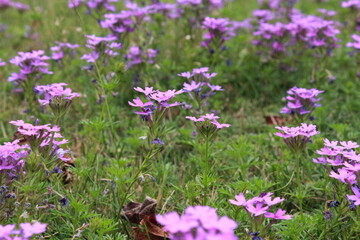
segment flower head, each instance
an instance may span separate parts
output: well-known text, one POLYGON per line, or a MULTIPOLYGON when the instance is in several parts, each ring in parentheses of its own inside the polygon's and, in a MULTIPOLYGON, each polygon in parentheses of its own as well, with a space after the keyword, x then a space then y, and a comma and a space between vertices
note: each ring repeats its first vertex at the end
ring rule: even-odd
POLYGON ((160 224, 164 225, 164 229, 170 233, 170 238, 176 240, 186 239, 190 240, 201 239, 219 239, 236 240, 237 238, 233 231, 237 228, 236 222, 225 216, 221 217, 218 216, 215 209, 207 206, 197 206, 193 207, 188 207, 182 216, 179 215, 175 212, 168 213, 162 216, 157 214, 156 219, 160 224))

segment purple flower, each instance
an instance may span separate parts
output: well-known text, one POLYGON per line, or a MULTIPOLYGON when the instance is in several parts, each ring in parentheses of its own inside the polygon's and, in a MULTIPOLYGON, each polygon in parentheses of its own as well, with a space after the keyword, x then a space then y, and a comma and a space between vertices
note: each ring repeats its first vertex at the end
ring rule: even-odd
POLYGON ((4 226, 0 225, 0 239, 9 240, 11 239, 16 240, 27 240, 31 239, 34 235, 42 233, 46 231, 46 224, 38 223, 40 222, 36 222, 32 224, 30 223, 20 223, 20 228, 19 230, 15 230, 15 224, 9 225, 4 226))
POLYGON ((175 212, 168 213, 162 216, 157 214, 156 219, 160 224, 164 225, 164 229, 170 233, 170 238, 174 240, 180 240, 185 239, 189 240, 202 239, 219 239, 236 240, 237 238, 233 231, 237 228, 236 222, 225 216, 219 218, 217 214, 215 209, 207 206, 197 206, 193 207, 188 207, 182 216, 180 216, 175 212))
POLYGON ((142 64, 140 63, 146 62, 150 64, 154 64, 155 63, 155 59, 157 55, 157 51, 153 49, 147 49, 146 51, 142 51, 140 47, 138 46, 133 46, 129 48, 129 51, 125 58, 127 61, 127 62, 126 68, 128 69, 134 66, 135 65, 142 64))
POLYGON ((20 223, 20 228, 21 228, 20 232, 23 237, 28 238, 32 237, 33 235, 42 233, 46 231, 46 224, 42 224, 42 223, 37 222, 33 224, 29 223, 20 223))
POLYGON ((211 44, 215 44, 215 47, 218 51, 227 39, 228 41, 231 37, 235 36, 235 34, 232 28, 230 27, 231 23, 228 18, 217 18, 219 19, 209 17, 205 17, 205 18, 202 24, 202 28, 207 30, 209 32, 203 35, 204 40, 201 45, 205 47, 210 47, 211 44))
POLYGON ((49 60, 49 57, 45 56, 43 50, 37 50, 39 51, 25 52, 19 52, 18 55, 11 59, 9 62, 21 68, 20 69, 19 73, 12 73, 8 80, 10 82, 15 82, 16 86, 27 80, 31 78, 40 78, 44 74, 54 74, 48 70, 47 66, 50 65, 45 61, 49 60))
POLYGON ((60 159, 66 162, 70 159, 63 154, 69 152, 65 150, 62 150, 61 146, 69 142, 60 134, 60 127, 56 126, 50 127, 50 124, 42 125, 34 125, 26 123, 22 120, 18 120, 16 121, 10 121, 10 124, 14 125, 18 127, 17 131, 22 134, 32 151, 37 151, 44 155, 42 156, 47 159, 54 159, 52 158, 60 159))
POLYGON ((360 35, 354 34, 351 36, 352 38, 355 42, 351 42, 346 44, 347 47, 357 49, 355 50, 360 50, 360 35))
POLYGON ((229 127, 232 125, 228 124, 221 124, 215 119, 219 119, 220 117, 212 113, 210 114, 206 113, 208 114, 203 115, 198 118, 190 116, 186 116, 186 119, 188 119, 194 122, 195 126, 198 128, 208 128, 209 124, 211 123, 216 129, 220 129, 224 127, 229 127), (198 122, 200 122, 200 125, 198 125, 198 122))
POLYGON ((30 9, 29 5, 24 4, 19 2, 15 2, 11 0, 0 0, 0 11, 1 9, 14 8, 20 11, 24 11, 30 9))
POLYGON ((115 56, 119 54, 117 51, 123 47, 120 43, 116 43, 117 38, 114 36, 98 37, 94 35, 85 35, 86 39, 87 37, 87 42, 86 47, 92 49, 92 52, 88 54, 83 55, 81 58, 91 63, 97 61, 100 57, 104 57, 115 56))
POLYGON ((69 8, 74 8, 79 7, 82 5, 86 5, 88 8, 93 9, 100 10, 104 8, 105 9, 112 12, 116 11, 116 9, 114 5, 111 5, 111 3, 116 2, 118 2, 118 0, 69 0, 68 5, 69 8))
POLYGON ((234 205, 244 207, 244 208, 247 212, 252 214, 252 216, 257 217, 263 215, 268 218, 280 219, 284 219, 286 220, 291 219, 291 215, 284 215, 285 211, 278 209, 276 213, 272 213, 268 212, 271 206, 275 205, 285 200, 278 197, 277 197, 273 199, 272 198, 273 193, 264 193, 260 194, 260 196, 252 198, 253 199, 247 200, 246 200, 243 193, 241 193, 235 196, 235 200, 229 199, 230 203, 234 205))
POLYGON ((243 193, 241 193, 235 196, 235 198, 236 200, 231 199, 229 200, 231 204, 239 206, 246 206, 247 201, 246 200, 243 193))
POLYGON ((318 9, 318 12, 322 14, 327 17, 331 17, 335 15, 336 15, 337 12, 332 10, 329 10, 321 8, 322 9, 318 9))
POLYGON ((63 58, 65 54, 66 50, 71 50, 71 53, 69 54, 74 54, 73 49, 79 48, 77 47, 81 46, 77 44, 73 44, 61 42, 54 42, 58 45, 51 47, 52 54, 51 58, 54 60, 58 61, 62 59, 64 59, 63 58))
POLYGON ((309 89, 294 87, 287 91, 288 95, 286 98, 287 102, 288 100, 287 106, 283 107, 283 109, 279 112, 281 113, 294 115, 296 117, 300 117, 300 119, 302 115, 307 115, 311 114, 314 110, 316 108, 320 106, 321 106, 318 102, 322 99, 317 97, 319 94, 325 92, 323 91, 312 88, 313 89, 309 89))
POLYGON ((144 103, 139 97, 135 99, 134 98, 133 102, 128 101, 130 102, 128 102, 129 104, 130 105, 134 107, 137 107, 144 108, 148 106, 153 105, 153 102, 151 101, 144 103))
POLYGON ((136 87, 133 89, 139 92, 143 93, 147 96, 155 92, 155 90, 153 90, 153 87, 145 87, 145 89, 143 89, 139 87, 136 87))
POLYGON ((360 190, 358 186, 355 186, 351 188, 353 193, 355 194, 353 195, 347 195, 348 199, 355 202, 353 203, 356 205, 360 205, 360 190))
POLYGON ((356 183, 356 176, 353 172, 346 170, 348 169, 342 168, 344 169, 338 169, 337 172, 333 171, 331 171, 329 176, 333 178, 337 179, 344 183, 347 183, 352 184, 356 183))
POLYGON ((53 83, 55 84, 45 85, 40 85, 35 87, 35 90, 39 96, 43 95, 45 99, 38 99, 42 106, 43 105, 60 104, 60 105, 69 104, 73 98, 77 97, 81 97, 79 93, 71 92, 73 91, 69 88, 65 88, 63 87, 68 85, 65 83, 53 83))
POLYGON ((287 212, 284 210, 280 209, 279 208, 275 214, 274 213, 270 213, 268 212, 263 215, 267 218, 280 219, 285 220, 289 220, 293 217, 290 215, 283 215, 287 212))
POLYGON ((14 140, 16 141, 4 143, 3 145, 0 145, 0 174, 5 173, 6 173, 10 176, 9 174, 13 174, 18 172, 24 167, 25 163, 25 157, 28 156, 29 152, 29 147, 26 143, 25 145, 20 145, 20 140, 14 140))
POLYGON ((274 127, 279 130, 281 131, 274 134, 280 137, 284 138, 284 141, 288 147, 292 150, 296 151, 305 149, 307 143, 311 141, 311 137, 320 133, 316 130, 316 125, 311 124, 307 125, 306 123, 301 123, 301 126, 295 127, 290 127, 290 128, 285 126, 283 127, 274 127))
POLYGON ((168 108, 180 105, 180 103, 176 102, 170 103, 171 100, 179 94, 183 93, 183 90, 168 90, 164 92, 157 90, 153 90, 153 87, 145 87, 145 89, 139 88, 141 87, 137 87, 133 89, 145 94, 146 98, 149 102, 143 102, 139 97, 133 100, 133 102, 127 102, 132 106, 141 108, 141 111, 135 111, 136 114, 142 115, 143 119, 152 125, 152 115, 155 111, 162 114, 158 115, 162 117, 164 116, 162 112, 168 111, 168 108))
POLYGON ((360 1, 358 0, 350 0, 346 1, 343 1, 341 4, 341 5, 343 8, 347 8, 351 7, 360 8, 360 1))

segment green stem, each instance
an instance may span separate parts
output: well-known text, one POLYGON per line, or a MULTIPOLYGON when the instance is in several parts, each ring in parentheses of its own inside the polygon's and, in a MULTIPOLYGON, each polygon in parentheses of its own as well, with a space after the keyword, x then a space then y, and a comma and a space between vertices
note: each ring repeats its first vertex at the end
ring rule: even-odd
POLYGON ((301 154, 299 153, 297 153, 296 171, 297 179, 298 194, 298 198, 300 206, 300 208, 301 218, 303 215, 303 202, 302 195, 299 199, 299 195, 301 192, 301 169, 300 171, 301 163, 301 154))

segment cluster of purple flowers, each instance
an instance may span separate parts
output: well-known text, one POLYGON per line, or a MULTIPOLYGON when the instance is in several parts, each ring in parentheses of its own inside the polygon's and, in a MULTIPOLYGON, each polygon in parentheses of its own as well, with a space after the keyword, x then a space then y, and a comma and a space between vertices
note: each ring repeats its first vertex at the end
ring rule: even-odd
POLYGON ((287 220, 291 219, 293 217, 290 215, 285 215, 286 210, 279 209, 274 213, 267 211, 269 210, 271 206, 275 205, 285 200, 281 198, 277 197, 273 199, 272 198, 273 193, 264 193, 260 194, 260 196, 252 198, 253 199, 246 200, 243 193, 241 193, 235 196, 235 200, 231 199, 229 200, 231 204, 244 207, 245 210, 253 216, 257 217, 262 215, 266 218, 271 218, 276 220, 280 219, 287 220))
POLYGON ((351 36, 352 38, 355 42, 351 42, 346 44, 346 46, 350 48, 354 48, 355 50, 360 51, 360 35, 354 34, 351 36))
POLYGON ((190 7, 195 7, 199 6, 206 5, 210 8, 215 8, 215 9, 223 7, 226 1, 227 0, 177 0, 177 4, 181 5, 179 6, 190 7))
POLYGON ((114 5, 111 4, 119 1, 117 0, 69 0, 68 7, 70 8, 74 8, 82 6, 80 5, 85 5, 90 9, 94 9, 98 10, 105 9, 109 11, 113 11, 113 13, 116 9, 114 5))
POLYGON ((138 26, 142 21, 146 20, 150 20, 149 14, 155 13, 158 11, 165 11, 166 8, 162 8, 157 5, 155 5, 159 7, 155 8, 154 9, 153 5, 142 7, 138 7, 138 5, 134 3, 126 3, 127 10, 123 10, 119 13, 110 13, 104 15, 105 20, 101 20, 100 24, 102 28, 108 29, 116 36, 120 36, 125 33, 129 33, 134 31, 136 26, 138 26))
POLYGON ((337 12, 333 10, 329 10, 321 8, 322 9, 318 9, 319 14, 320 13, 325 17, 330 17, 335 16, 337 12))
POLYGON ((10 124, 14 125, 18 127, 17 131, 24 137, 31 150, 35 152, 39 152, 44 155, 44 158, 49 159, 59 159, 65 162, 71 160, 67 156, 68 150, 61 149, 61 145, 68 143, 68 140, 64 139, 60 132, 60 127, 56 126, 50 127, 50 124, 42 125, 33 125, 29 123, 26 123, 22 120, 18 120, 16 121, 10 121, 10 124))
POLYGON ((56 42, 57 45, 51 47, 52 54, 51 58, 54 60, 58 61, 64 58, 64 51, 65 53, 66 49, 70 49, 72 51, 71 54, 72 56, 73 54, 73 49, 75 49, 79 47, 81 45, 75 44, 66 43, 60 42, 56 42))
POLYGON ((19 73, 12 73, 8 80, 10 82, 15 82, 16 85, 20 85, 24 81, 35 78, 36 79, 40 78, 44 74, 54 74, 46 67, 49 65, 46 61, 50 59, 49 57, 44 55, 44 50, 37 50, 39 51, 23 52, 19 52, 17 56, 10 60, 10 64, 11 63, 21 68, 20 69, 19 73))
POLYGON ((133 46, 129 48, 129 51, 125 58, 127 61, 126 69, 127 68, 128 69, 134 66, 135 65, 142 64, 140 63, 146 62, 150 64, 154 64, 155 62, 154 58, 155 59, 157 55, 157 50, 151 49, 151 48, 144 50, 143 50, 138 46, 133 46))
POLYGON ((0 173, 4 173, 5 172, 12 180, 12 178, 16 178, 16 173, 23 169, 24 165, 24 159, 29 153, 29 147, 26 145, 20 145, 20 140, 14 140, 16 141, 4 143, 4 145, 0 145, 0 173))
POLYGON ((230 39, 231 37, 235 36, 235 34, 232 27, 231 28, 232 23, 226 18, 217 18, 205 17, 205 18, 202 24, 202 28, 207 30, 209 32, 203 35, 204 40, 201 45, 205 47, 209 47, 212 46, 216 49, 218 49, 223 45, 225 41, 230 39))
POLYGON ((314 110, 316 108, 322 105, 318 103, 318 102, 322 99, 317 96, 320 94, 324 92, 325 91, 318 90, 314 88, 311 89, 299 88, 295 86, 289 90, 288 91, 288 96, 286 96, 287 104, 285 107, 284 106, 280 112, 280 113, 293 115, 294 117, 301 118, 302 114, 307 116, 311 114, 314 110))
POLYGON ((340 146, 338 141, 329 141, 328 139, 324 139, 324 147, 316 152, 322 156, 313 160, 313 162, 324 165, 330 172, 330 177, 337 179, 342 182, 349 185, 354 195, 347 195, 348 199, 355 205, 360 205, 360 190, 359 186, 360 176, 360 154, 357 154, 354 149, 359 148, 359 146, 356 142, 348 141, 340 141, 340 146), (326 167, 327 166, 331 166, 331 170, 326 167))
POLYGON ((301 126, 293 127, 286 127, 288 126, 281 127, 277 126, 276 129, 281 130, 278 132, 274 134, 284 139, 284 141, 289 148, 293 151, 295 151, 304 150, 308 142, 311 142, 311 137, 320 133, 316 130, 316 125, 311 124, 307 125, 306 123, 301 123, 301 126))
POLYGON ((208 206, 196 206, 192 207, 190 206, 185 210, 184 214, 180 216, 178 213, 174 212, 168 213, 164 215, 157 215, 156 219, 159 223, 163 225, 165 230, 169 232, 171 240, 198 240, 219 239, 236 240, 237 238, 233 231, 237 228, 237 223, 233 220, 225 216, 219 217, 215 209, 208 206))
POLYGON ((133 89, 144 94, 146 98, 147 102, 143 102, 139 97, 135 99, 131 102, 127 102, 132 106, 141 108, 141 111, 137 111, 134 113, 141 115, 145 121, 152 125, 153 120, 152 115, 155 114, 160 115, 158 116, 163 117, 165 111, 171 107, 180 105, 179 102, 170 103, 171 100, 179 94, 183 93, 183 90, 169 90, 162 92, 158 90, 154 90, 153 87, 145 87, 145 89, 139 88, 141 87, 137 87, 133 89))
POLYGON ((225 127, 229 127, 232 125, 228 124, 221 124, 216 120, 220 118, 220 117, 212 113, 211 114, 207 113, 208 114, 203 115, 198 118, 191 116, 186 116, 186 119, 188 119, 194 122, 195 126, 201 131, 199 132, 208 132, 211 128, 211 126, 214 126, 217 130, 221 129, 225 127))
POLYGON ((15 224, 7 225, 4 226, 0 225, 0 239, 5 240, 31 240, 34 235, 42 233, 46 231, 46 226, 48 225, 38 222, 36 222, 32 224, 30 223, 20 223, 20 229, 15 229, 15 224))
POLYGON ((270 49, 270 55, 281 52, 286 53, 288 47, 292 47, 298 45, 304 46, 308 49, 312 49, 318 47, 326 48, 328 54, 330 54, 333 48, 337 47, 338 38, 336 37, 340 32, 336 27, 336 22, 327 20, 316 16, 307 16, 300 13, 296 13, 291 16, 291 21, 288 23, 277 22, 273 24, 265 22, 261 22, 258 28, 253 34, 258 38, 252 42, 256 45, 261 46, 267 49, 270 49))
POLYGON ((35 91, 36 91, 38 95, 42 96, 43 94, 44 98, 45 99, 40 99, 38 100, 42 106, 49 105, 51 109, 56 117, 60 118, 66 114, 69 109, 69 108, 72 103, 72 99, 76 97, 80 97, 80 93, 71 92, 73 91, 69 88, 65 88, 63 87, 68 85, 65 83, 53 83, 55 84, 47 85, 40 85, 35 87, 35 91))
POLYGON ((90 63, 92 63, 99 59, 100 57, 107 56, 115 56, 120 54, 116 51, 122 48, 122 44, 115 42, 117 38, 113 36, 102 37, 98 37, 94 35, 86 35, 87 39, 87 42, 86 47, 87 47, 93 50, 90 54, 86 54, 81 57, 81 59, 83 59, 90 63))
POLYGON ((346 1, 343 1, 341 4, 342 7, 344 8, 348 8, 352 7, 355 8, 360 9, 360 0, 350 0, 346 1))
MULTIPOLYGON (((188 78, 188 82, 183 82, 183 90, 189 94, 191 100, 195 101, 198 105, 199 111, 202 106, 206 104, 208 99, 212 96, 218 91, 223 91, 222 87, 218 85, 212 85, 210 82, 211 79, 217 75, 217 73, 209 73, 209 67, 203 67, 201 68, 195 68, 190 72, 183 72, 177 76, 188 78)), ((190 105, 186 108, 192 108, 192 105, 190 105)))
POLYGON ((14 8, 20 11, 24 11, 30 9, 29 5, 24 4, 20 2, 15 2, 11 0, 0 0, 0 11, 1 9, 14 8))

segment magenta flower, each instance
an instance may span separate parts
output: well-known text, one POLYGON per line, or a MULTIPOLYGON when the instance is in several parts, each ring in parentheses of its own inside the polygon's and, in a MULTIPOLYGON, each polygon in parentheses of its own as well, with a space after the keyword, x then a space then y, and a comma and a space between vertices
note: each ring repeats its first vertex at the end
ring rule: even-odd
POLYGON ((36 79, 40 78, 43 74, 54 74, 46 67, 49 65, 46 61, 50 59, 49 57, 45 56, 43 50, 37 50, 39 51, 23 52, 19 52, 18 55, 11 59, 9 62, 21 68, 20 69, 19 73, 12 73, 8 80, 9 82, 13 82, 17 85, 19 85, 23 82, 29 79, 36 79))
POLYGON ((263 221, 262 215, 266 217, 267 218, 282 219, 287 220, 291 219, 291 215, 284 215, 285 211, 278 209, 276 213, 275 214, 267 211, 271 208, 270 207, 284 201, 284 199, 277 197, 273 199, 272 198, 273 193, 263 193, 259 195, 261 196, 253 197, 252 199, 246 200, 243 193, 241 193, 235 196, 236 201, 231 199, 229 200, 231 204, 242 207, 249 213, 252 214, 248 217, 255 218, 254 221, 259 221, 259 220, 263 221))
POLYGON ((202 28, 207 30, 209 32, 203 35, 204 40, 201 44, 202 46, 210 48, 211 46, 216 49, 213 50, 219 50, 226 40, 228 40, 232 37, 236 35, 235 34, 232 28, 230 27, 231 23, 228 18, 217 18, 205 17, 205 18, 202 24, 202 28))
POLYGON ((194 81, 190 81, 192 82, 189 84, 184 82, 183 86, 184 86, 183 90, 186 92, 190 92, 195 90, 199 88, 202 84, 203 83, 198 83, 194 81))
POLYGON ((19 173, 21 169, 23 169, 25 162, 24 158, 25 159, 28 155, 30 153, 28 144, 23 145, 19 145, 20 140, 14 140, 16 141, 4 143, 3 145, 0 145, 0 174, 6 173, 6 174, 10 175, 19 173))
POLYGON ((116 11, 116 10, 115 6, 110 3, 118 2, 118 0, 69 0, 68 3, 68 7, 70 8, 74 8, 82 6, 80 5, 85 5, 90 9, 100 10, 105 9, 112 12, 116 11))
POLYGON ((63 59, 65 55, 65 52, 68 52, 68 50, 72 50, 68 53, 66 54, 70 55, 74 55, 74 49, 75 49, 81 46, 77 44, 64 43, 62 42, 54 42, 58 45, 51 47, 52 54, 51 58, 54 60, 59 61, 63 59))
POLYGON ((301 126, 295 127, 290 127, 290 128, 285 126, 283 127, 274 127, 279 130, 281 131, 274 134, 280 137, 284 138, 284 141, 288 147, 292 150, 296 151, 299 150, 303 150, 306 146, 307 143, 311 141, 311 137, 320 133, 316 130, 316 125, 311 124, 307 125, 306 123, 302 123, 301 126))
POLYGON ((145 89, 143 89, 139 87, 136 87, 133 89, 139 92, 143 93, 147 96, 155 92, 155 90, 153 90, 153 87, 145 87, 145 89))
POLYGON ((132 46, 131 48, 130 46, 128 53, 125 57, 125 58, 127 61, 126 69, 127 68, 128 69, 134 66, 134 65, 138 65, 142 63, 146 62, 150 64, 154 64, 155 63, 155 59, 157 55, 157 51, 153 49, 148 49, 144 51, 138 46, 132 46))
POLYGON ((343 1, 341 4, 341 5, 343 8, 347 8, 351 7, 358 8, 359 10, 360 6, 360 1, 358 0, 350 0, 346 1, 343 1))
POLYGON ((359 187, 355 186, 351 188, 353 193, 355 194, 353 195, 347 195, 348 199, 352 201, 354 201, 355 206, 356 205, 360 205, 360 191, 359 187))
POLYGON ((263 215, 267 218, 278 219, 284 220, 288 220, 292 219, 292 216, 290 215, 283 215, 287 212, 284 210, 280 209, 279 208, 275 214, 273 213, 268 212, 263 215))
POLYGON ((185 118, 190 120, 194 122, 201 122, 206 120, 202 117, 198 118, 190 116, 186 116, 185 118))
POLYGON ((269 206, 264 205, 262 202, 249 200, 246 205, 246 210, 255 216, 257 216, 265 214, 269 208, 269 206))
POLYGON ((1 9, 14 8, 18 10, 18 11, 22 11, 29 10, 30 8, 30 6, 22 3, 21 2, 17 2, 10 0, 0 0, 0 11, 1 9))
POLYGON ((344 169, 338 169, 337 172, 333 171, 331 171, 329 176, 333 178, 337 179, 344 183, 355 184, 356 182, 356 176, 353 172, 346 170, 348 169, 342 168, 344 169))
POLYGON ((215 137, 218 131, 223 128, 225 127, 229 127, 232 125, 228 124, 221 124, 215 119, 219 119, 221 117, 219 117, 214 114, 210 114, 206 113, 208 114, 203 115, 198 118, 190 116, 186 116, 186 119, 193 121, 198 131, 204 139, 208 139, 209 140, 215 137))
POLYGON ((153 105, 153 102, 151 101, 144 103, 139 97, 135 99, 134 98, 133 102, 128 101, 130 102, 128 102, 129 104, 130 105, 136 107, 144 108, 148 106, 153 105))
POLYGON ((322 105, 318 104, 318 102, 322 99, 317 97, 319 94, 325 92, 312 88, 314 89, 307 89, 303 88, 293 87, 288 92, 289 95, 286 98, 288 102, 286 107, 283 108, 280 113, 289 114, 290 114, 297 118, 303 118, 300 116, 304 115, 308 116, 313 112, 315 108, 316 108, 322 105))
POLYGON ((9 240, 13 239, 14 240, 30 240, 34 235, 42 233, 46 231, 46 224, 42 224, 42 223, 37 222, 32 224, 30 223, 20 223, 20 228, 19 230, 15 230, 15 225, 11 225, 1 226, 0 224, 0 239, 9 240))
MULTIPOLYGON (((201 68, 194 68, 191 73, 189 72, 183 72, 177 76, 188 78, 188 82, 184 82, 183 85, 184 86, 183 91, 187 92, 194 105, 196 105, 200 112, 202 106, 206 105, 207 101, 218 91, 223 91, 222 87, 220 86, 210 84, 211 79, 217 75, 217 73, 209 73, 209 67, 203 67, 201 68)), ((192 104, 191 107, 192 109, 192 104)))
POLYGON ((237 228, 236 222, 225 216, 219 218, 215 209, 207 206, 196 206, 194 207, 188 207, 182 216, 180 216, 175 212, 168 213, 162 216, 157 214, 156 218, 159 223, 163 225, 165 230, 169 232, 170 236, 170 239, 177 240, 188 239, 186 240, 207 239, 219 239, 236 240, 237 238, 233 231, 237 228))
POLYGON ((215 125, 217 129, 221 129, 225 127, 229 127, 232 125, 228 124, 221 124, 215 120, 210 122, 215 125))
POLYGON ((71 92, 73 91, 69 88, 65 88, 63 87, 68 85, 65 83, 53 83, 55 84, 45 85, 40 85, 35 87, 35 90, 39 96, 44 95, 44 99, 38 99, 42 106, 46 105, 57 104, 63 105, 61 104, 69 104, 73 98, 77 97, 81 97, 79 93, 71 92))
POLYGON ((50 126, 50 124, 40 125, 34 125, 26 123, 22 120, 15 121, 10 121, 10 124, 14 125, 18 127, 17 131, 22 134, 32 151, 38 151, 42 154, 44 154, 43 158, 50 159, 55 158, 60 159, 66 162, 70 159, 64 156, 65 150, 60 150, 62 145, 63 145, 69 142, 60 134, 60 127, 56 126, 50 126))
POLYGON ((21 230, 21 234, 26 238, 30 238, 32 236, 36 234, 38 234, 42 233, 46 231, 46 224, 42 224, 42 223, 37 222, 33 224, 29 223, 21 223, 20 226, 21 230))
POLYGON ((149 102, 143 102, 139 97, 133 100, 133 102, 128 102, 130 106, 136 107, 140 107, 142 111, 135 111, 135 113, 142 116, 144 120, 151 124, 153 123, 152 115, 155 114, 158 116, 164 117, 164 113, 171 107, 177 106, 181 103, 175 102, 171 103, 170 101, 178 95, 184 92, 181 90, 168 90, 164 92, 157 90, 153 90, 153 87, 145 87, 145 89, 139 88, 141 87, 137 87, 133 89, 145 94, 146 98, 149 102))
POLYGON ((119 55, 118 50, 122 48, 122 46, 120 43, 114 42, 118 39, 114 36, 98 37, 94 35, 85 35, 86 39, 87 37, 87 42, 86 47, 92 49, 92 52, 84 55, 80 58, 85 60, 88 62, 92 63, 96 61, 101 57, 109 58, 108 57, 119 55))
POLYGON ((233 200, 231 199, 229 200, 231 204, 239 206, 246 206, 247 201, 246 200, 243 193, 241 193, 235 196, 235 198, 237 200, 233 200))

